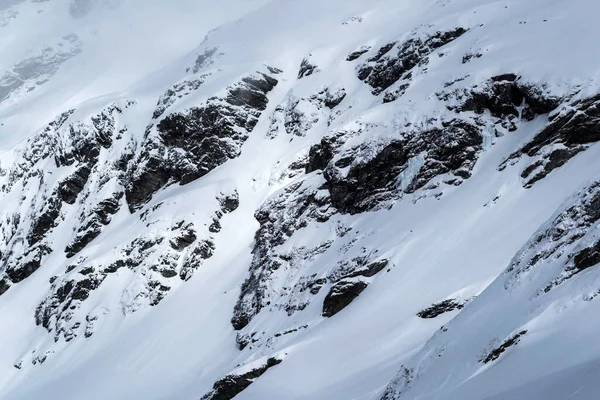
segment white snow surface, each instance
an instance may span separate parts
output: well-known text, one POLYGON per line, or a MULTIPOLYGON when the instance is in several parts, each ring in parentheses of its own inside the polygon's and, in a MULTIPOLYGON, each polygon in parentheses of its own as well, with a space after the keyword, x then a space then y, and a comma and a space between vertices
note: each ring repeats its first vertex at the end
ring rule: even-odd
MULTIPOLYGON (((353 215, 337 213, 325 223, 312 222, 293 233, 278 251, 299 252, 333 241, 325 252, 298 261, 304 275, 326 276, 338 262, 367 253, 390 260, 387 268, 369 279, 369 286, 351 304, 329 319, 320 315, 325 289, 312 298, 305 308, 290 315, 274 306, 257 314, 243 332, 259 331, 258 345, 239 351, 231 321, 242 283, 248 277, 258 224, 254 212, 294 183, 308 178, 307 185, 320 186, 322 177, 288 172, 292 163, 306 158, 310 147, 332 132, 354 130, 337 154, 366 142, 364 158, 400 135, 407 121, 418 127, 451 113, 435 95, 448 82, 461 79, 456 85, 467 88, 498 74, 513 73, 558 95, 590 96, 600 92, 600 53, 596 51, 600 3, 588 0, 255 0, 0 0, 0 167, 8 170, 22 159, 33 138, 61 113, 74 108, 67 122, 87 121, 114 102, 125 110, 116 124, 127 129, 123 140, 99 155, 105 172, 129 141, 141 144, 159 98, 173 85, 202 77, 204 83, 167 107, 167 114, 199 106, 245 76, 272 66, 281 70, 265 111, 241 148, 241 154, 189 184, 163 187, 144 207, 133 214, 123 205, 98 237, 83 250, 83 258, 66 259, 63 250, 75 233, 77 215, 113 190, 117 182, 98 190, 93 177, 86 188, 87 198, 62 208, 62 223, 47 236, 54 250, 32 276, 12 286, 0 299, 0 400, 200 399, 222 376, 243 372, 268 356, 284 360, 256 380, 235 399, 378 400, 403 368, 411 368, 414 376, 398 398, 429 400, 597 399, 600 388, 600 301, 592 295, 600 289, 600 272, 590 268, 541 297, 540 284, 556 277, 569 260, 559 254, 530 274, 511 279, 510 261, 600 173, 600 146, 594 144, 527 190, 522 186, 523 159, 501 171, 497 167, 548 123, 548 116, 540 116, 499 137, 488 138, 472 173, 460 186, 440 186, 434 196, 415 191, 393 201, 393 206, 353 215), (188 281, 178 281, 156 307, 139 300, 147 276, 124 268, 111 275, 75 310, 74 318, 99 315, 93 335, 66 342, 35 323, 36 308, 50 293, 50 277, 74 277, 82 267, 106 263, 137 237, 169 237, 171 227, 182 219, 195 224, 199 239, 210 236, 207 226, 218 207, 217 195, 238 192, 240 207, 221 218, 222 231, 211 236, 215 250, 188 281), (435 51, 426 67, 417 67, 405 94, 385 105, 357 75, 357 66, 386 43, 458 27, 469 29, 462 37, 435 51), (304 119, 301 135, 270 129, 285 107, 297 100, 304 119), (463 308, 426 320, 415 314, 444 299, 476 297, 463 308), (325 88, 344 88, 345 99, 331 113, 306 100, 325 88), (524 328, 528 334, 495 361, 485 364, 478 360, 492 348, 524 328), (313 74, 298 80, 298 69, 305 58, 319 67, 313 74), (217 47, 213 61, 193 71, 197 56, 217 47), (366 45, 372 49, 355 62, 345 61, 348 54, 366 45), (481 56, 463 64, 463 55, 479 52, 481 56), (47 354, 47 361, 33 365, 34 355, 47 354), (145 221, 139 215, 162 203, 145 221), (64 272, 73 261, 82 262, 75 271, 64 272), (21 76, 19 63, 33 59, 21 76), (274 334, 306 326, 273 340, 274 334), (342 227, 350 232, 342 238, 335 234, 342 227)), ((33 211, 43 184, 19 182, 0 199, 2 220, 12 213, 33 211)), ((49 172, 50 186, 74 171, 46 160, 35 166, 49 172)), ((300 278, 284 270, 269 284, 276 294, 300 278)), ((398 180, 403 190, 425 162, 417 156, 398 180)), ((582 245, 598 237, 595 225, 573 246, 582 245)), ((67 128, 57 131, 58 140, 69 140, 67 128)))

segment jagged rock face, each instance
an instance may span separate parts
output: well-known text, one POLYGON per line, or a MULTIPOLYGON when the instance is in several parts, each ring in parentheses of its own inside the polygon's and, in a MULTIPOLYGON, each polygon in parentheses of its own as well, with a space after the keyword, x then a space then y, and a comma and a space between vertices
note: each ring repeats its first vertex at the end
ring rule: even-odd
POLYGON ((403 128, 398 138, 382 144, 375 143, 370 146, 362 144, 342 151, 347 134, 334 134, 324 138, 310 149, 306 171, 310 172, 319 169, 324 170, 333 205, 343 212, 354 214, 391 204, 405 193, 413 193, 419 190, 434 190, 441 185, 457 186, 470 177, 472 171, 483 148, 485 131, 495 131, 497 136, 501 135, 500 131, 511 132, 516 131, 521 120, 528 121, 538 116, 546 114, 556 108, 561 101, 557 98, 544 94, 543 89, 531 84, 523 83, 513 73, 493 77, 488 81, 469 89, 455 90, 451 88, 436 94, 439 99, 448 103, 447 108, 456 113, 456 118, 439 121, 430 128, 420 127, 416 129, 409 124, 403 128), (494 118, 490 120, 479 117, 486 111, 494 118))
POLYGON ((160 118, 170 106, 171 106, 178 100, 193 93, 195 91, 199 89, 204 82, 208 75, 201 75, 200 77, 190 80, 185 80, 182 82, 176 84, 165 92, 159 99, 155 110, 153 114, 153 119, 156 120, 160 118))
MULTIPOLYGON (((287 261, 275 253, 274 248, 285 243, 286 239, 292 235, 295 231, 304 227, 311 221, 327 221, 334 211, 329 204, 329 197, 322 186, 322 177, 317 176, 309 180, 297 182, 269 200, 254 215, 261 225, 255 236, 256 242, 253 251, 253 259, 249 276, 242 286, 240 297, 235 307, 232 323, 236 331, 244 328, 256 314, 262 310, 265 305, 270 303, 269 277, 282 267, 282 263, 287 261)), ((326 247, 313 249, 317 253, 322 252, 326 247)))
MULTIPOLYGON (((164 226, 163 234, 156 236, 139 232, 128 242, 119 244, 101 261, 95 261, 93 244, 119 215, 132 177, 131 168, 145 149, 136 145, 128 125, 123 122, 137 106, 132 100, 108 105, 99 113, 81 119, 75 109, 65 112, 29 140, 17 154, 16 161, 9 170, 2 172, 2 193, 7 196, 20 191, 28 193, 19 209, 4 214, 1 226, 3 267, 0 278, 0 294, 4 294, 14 285, 30 277, 43 266, 48 255, 57 252, 56 243, 64 241, 65 273, 51 278, 47 295, 40 303, 35 314, 36 323, 54 334, 54 342, 75 340, 78 336, 91 337, 112 310, 106 305, 89 306, 87 301, 115 275, 130 271, 131 280, 119 289, 124 294, 119 308, 125 314, 137 311, 141 307, 158 305, 171 289, 190 279, 194 273, 215 252, 214 237, 220 229, 197 228, 193 223, 182 220, 171 226, 172 221, 155 217, 161 205, 156 205, 137 216, 147 226, 164 226), (67 230, 73 236, 58 238, 55 232, 67 230)), ((170 113, 159 124, 170 147, 185 148, 195 155, 198 169, 206 152, 221 162, 240 153, 232 143, 237 138, 242 142, 247 135, 237 131, 241 128, 250 132, 267 102, 265 94, 278 82, 265 74, 258 78, 248 78, 229 88, 227 100, 214 98, 209 107, 188 112, 199 125, 187 132, 180 124, 184 114, 170 113), (198 147, 186 134, 190 132, 201 135, 202 122, 212 130, 203 134, 214 135, 198 147)), ((237 192, 219 194, 207 210, 205 225, 220 226, 220 220, 226 214, 235 211, 239 204, 237 192)), ((46 352, 25 360, 39 365, 56 351, 50 346, 46 352)), ((176 103, 176 99, 163 104, 163 112, 176 103)))
POLYGON ((321 128, 326 125, 329 126, 342 111, 334 110, 340 105, 346 96, 346 90, 341 87, 330 87, 318 91, 317 93, 310 96, 298 97, 290 93, 286 101, 276 107, 275 111, 270 118, 270 124, 267 134, 267 138, 274 139, 281 133, 300 137, 305 137, 313 131, 321 128))
MULTIPOLYGON (((376 250, 369 251, 365 248, 355 250, 359 255, 350 257, 352 247, 357 239, 347 234, 351 229, 338 222, 334 233, 337 243, 333 247, 333 239, 289 247, 288 240, 308 229, 314 229, 321 224, 331 224, 331 219, 338 211, 333 207, 322 172, 314 172, 294 182, 266 201, 254 215, 261 225, 255 237, 250 275, 242 286, 240 296, 234 310, 232 324, 238 332, 237 341, 240 348, 269 346, 270 341, 282 337, 281 332, 274 332, 270 340, 264 332, 257 332, 251 322, 258 314, 281 311, 290 316, 303 312, 314 302, 318 301, 324 317, 331 317, 347 306, 363 292, 374 277, 388 266, 388 260, 379 258, 376 250), (349 254, 334 265, 321 266, 319 273, 314 273, 314 267, 325 254, 333 252, 349 254)), ((299 328, 291 326, 289 332, 295 332, 299 328)))
POLYGON ((282 359, 273 358, 269 358, 264 365, 252 369, 246 372, 238 374, 232 374, 228 375, 214 383, 213 389, 202 397, 201 400, 230 400, 240 393, 253 383, 257 379, 271 368, 281 363, 282 359))
POLYGON ((174 113, 166 116, 156 125, 156 129, 149 132, 140 155, 135 161, 131 174, 132 178, 126 186, 126 199, 132 211, 138 209, 150 199, 152 195, 167 184, 175 183, 186 184, 203 176, 226 161, 239 155, 241 146, 255 126, 262 112, 266 108, 268 101, 266 94, 274 88, 277 83, 276 79, 263 73, 245 78, 237 84, 230 86, 224 98, 210 98, 204 106, 192 108, 182 113, 174 113))
POLYGON ((121 205, 120 201, 124 192, 117 192, 110 197, 101 201, 92 209, 90 214, 83 213, 80 217, 81 224, 78 229, 72 241, 65 249, 66 257, 70 258, 74 256, 101 234, 102 228, 111 222, 111 216, 115 214, 119 211, 121 205))
POLYGON ((460 107, 461 111, 473 111, 479 114, 489 111, 494 117, 501 118, 509 116, 520 117, 528 121, 532 120, 537 115, 542 115, 550 113, 560 105, 560 99, 544 93, 543 89, 525 82, 521 82, 519 77, 511 73, 495 76, 480 87, 474 88, 469 94, 467 99, 460 107))
MULTIPOLYGON (((372 209, 381 202, 390 199, 400 191, 410 193, 422 188, 437 176, 452 173, 455 178, 446 182, 457 184, 462 179, 468 178, 483 144, 483 138, 479 128, 457 119, 446 123, 444 127, 421 132, 412 132, 405 135, 406 139, 395 140, 384 146, 371 158, 361 163, 354 161, 364 159, 361 147, 352 149, 328 164, 324 173, 334 206, 344 212, 354 214, 372 209), (412 167, 411 162, 421 164, 414 173, 403 182, 397 182, 403 172, 412 167)), ((323 153, 327 154, 328 150, 316 148, 310 152, 316 157, 321 157, 323 153)), ((313 158, 308 164, 324 164, 321 160, 313 158)))
POLYGON ((334 156, 334 147, 335 137, 330 137, 321 139, 320 143, 316 145, 311 146, 308 156, 308 161, 305 170, 306 174, 317 170, 324 170, 327 166, 334 156))
MULTIPOLYGON (((64 223, 63 208, 67 205, 74 205, 86 187, 93 172, 98 173, 99 156, 102 150, 110 147, 118 129, 116 120, 123 111, 121 107, 111 104, 99 114, 91 116, 87 121, 67 122, 74 111, 65 112, 30 140, 23 149, 18 162, 12 166, 2 187, 4 193, 9 194, 22 188, 38 188, 37 192, 24 199, 30 205, 29 209, 13 215, 7 222, 3 245, 8 251, 2 252, 6 286, 9 282, 17 283, 29 277, 41 266, 43 258, 55 250, 47 238, 55 228, 64 223), (74 171, 58 181, 52 176, 65 169, 74 171), (25 235, 26 246, 22 246, 25 235), (29 226, 23 225, 29 220, 29 226)), ((79 250, 85 246, 79 245, 79 250)), ((111 173, 105 170, 106 175, 111 173)))
POLYGON ((545 177, 557 168, 561 167, 577 154, 587 149, 591 144, 600 140, 600 112, 599 107, 600 99, 597 95, 587 98, 573 101, 551 114, 549 124, 517 152, 513 153, 501 166, 502 168, 520 158, 525 156, 529 158, 528 165, 523 171, 521 176, 524 180, 524 186, 529 187, 545 177))
POLYGON ((298 79, 301 79, 305 77, 309 76, 318 71, 318 67, 310 62, 310 61, 306 58, 302 60, 300 68, 298 74, 298 79))
POLYGON ((456 310, 460 310, 464 308, 466 304, 469 300, 458 298, 444 300, 438 303, 433 304, 425 309, 416 314, 417 316, 424 319, 428 319, 435 318, 443 314, 456 310))
POLYGON ((497 359, 510 347, 514 346, 518 344, 522 336, 526 334, 528 330, 523 330, 505 340, 501 345, 496 348, 492 349, 485 357, 481 359, 482 363, 486 364, 493 361, 497 359))
MULTIPOLYGON (((102 322, 113 310, 106 306, 90 308, 85 301, 114 276, 132 276, 131 281, 121 289, 123 295, 118 308, 124 314, 134 313, 142 307, 158 305, 170 291, 189 279, 215 251, 214 236, 217 232, 198 229, 193 223, 180 220, 167 228, 170 219, 159 218, 154 215, 161 209, 161 204, 145 211, 138 218, 148 226, 165 226, 160 235, 143 235, 117 247, 100 263, 88 258, 85 245, 101 234, 104 226, 110 224, 112 217, 117 211, 120 197, 108 199, 92 209, 88 219, 84 220, 73 242, 66 249, 68 258, 73 257, 73 263, 68 265, 63 276, 56 276, 51 279, 49 293, 38 306, 35 314, 36 322, 53 334, 56 342, 62 339, 68 342, 80 336, 89 337, 100 327, 102 322), (85 253, 74 257, 76 251, 85 253)), ((219 223, 225 214, 234 212, 239 205, 239 195, 234 191, 219 194, 214 202, 214 212, 206 222, 219 223)))
POLYGON ((209 47, 204 49, 204 51, 198 55, 196 59, 193 67, 187 69, 186 72, 190 72, 190 70, 195 74, 208 67, 214 63, 215 59, 222 55, 222 53, 218 53, 218 47, 209 47))
MULTIPOLYGON (((363 80, 373 88, 372 93, 378 95, 401 79, 410 80, 410 72, 415 66, 427 64, 429 55, 436 50, 458 38, 467 32, 464 28, 457 28, 451 31, 441 32, 439 31, 423 38, 415 37, 408 40, 398 45, 394 42, 385 45, 380 48, 375 55, 359 68, 358 73, 359 79, 363 80), (397 49, 396 53, 392 52, 393 49, 397 49)), ((355 59, 361 56, 360 52, 349 55, 349 60, 355 59)))
MULTIPOLYGON (((417 200, 429 194, 439 199, 445 186, 456 187, 470 177, 480 155, 484 150, 484 140, 494 131, 494 136, 486 139, 491 142, 518 129, 523 121, 529 121, 552 110, 561 101, 546 94, 543 89, 533 84, 523 83, 515 74, 503 74, 471 87, 455 89, 453 81, 435 95, 450 112, 445 118, 430 119, 424 124, 401 124, 399 134, 381 142, 367 140, 356 146, 345 145, 359 137, 368 137, 369 131, 381 127, 371 124, 356 123, 352 129, 336 129, 310 148, 304 168, 306 175, 287 187, 264 204, 255 215, 261 226, 257 232, 249 278, 242 285, 240 297, 235 307, 232 323, 238 332, 237 340, 240 348, 254 348, 270 343, 265 332, 258 332, 251 322, 259 313, 281 310, 290 315, 304 311, 317 297, 322 303, 322 316, 330 318, 345 308, 366 289, 374 276, 386 267, 374 257, 348 259, 341 263, 350 266, 348 273, 341 273, 339 264, 324 274, 309 273, 312 262, 333 249, 331 242, 326 241, 310 246, 299 246, 290 251, 285 245, 295 233, 314 224, 325 223, 338 213, 357 214, 392 206, 408 194, 417 200), (364 271, 366 265, 378 266, 364 271)), ((470 299, 436 305, 420 313, 421 318, 433 318, 452 310, 461 310, 470 299)), ((312 130, 311 117, 299 118, 294 131, 305 132, 312 130)))
POLYGON ((82 304, 110 275, 119 273, 121 269, 128 269, 134 272, 139 279, 129 288, 125 288, 123 300, 121 306, 123 313, 132 313, 145 305, 155 306, 159 304, 174 285, 173 280, 187 281, 203 261, 211 257, 215 247, 210 239, 199 240, 193 224, 180 221, 161 237, 141 237, 124 246, 102 265, 81 258, 67 268, 67 273, 64 277, 53 280, 50 294, 36 309, 36 322, 54 334, 57 342, 62 335, 67 342, 83 333, 88 337, 94 333, 94 326, 85 323, 91 319, 95 323, 94 314, 83 314, 78 311, 82 304))
POLYGON ((345 60, 350 62, 356 60, 368 52, 372 48, 369 46, 364 46, 359 49, 350 53, 345 60))
MULTIPOLYGON (((224 11, 230 23, 210 31, 195 52, 160 61, 166 65, 130 88, 108 74, 79 88, 75 71, 99 57, 87 56, 89 38, 100 38, 110 25, 95 29, 94 18, 100 8, 111 23, 128 9, 144 14, 155 8, 191 10, 204 0, 182 0, 181 8, 162 5, 160 0, 145 0, 110 13, 108 9, 122 0, 64 0, 61 12, 85 31, 33 50, 19 63, 7 57, 7 70, 0 73, 0 309, 21 342, 10 336, 12 328, 0 329, 7 355, 0 356, 0 392, 6 383, 12 397, 61 397, 51 382, 64 382, 65 397, 85 398, 86 390, 108 398, 143 392, 152 396, 224 400, 238 397, 271 398, 435 398, 487 398, 512 376, 539 377, 519 366, 531 359, 536 343, 555 333, 560 316, 589 306, 600 293, 599 186, 597 181, 570 199, 531 239, 493 284, 502 267, 566 194, 596 173, 582 164, 570 183, 564 175, 532 187, 556 168, 573 171, 571 160, 597 142, 600 97, 578 80, 592 77, 584 57, 553 64, 556 54, 581 54, 569 47, 594 48, 580 34, 581 46, 564 46, 557 34, 579 29, 573 16, 586 1, 571 6, 534 4, 445 1, 407 6, 391 0, 379 2, 242 2, 224 11), (11 133, 29 114, 46 122, 55 107, 84 100, 92 92, 95 97, 69 110, 11 151, 11 133), (483 395, 452 390, 475 381, 494 387, 483 395), (395 358, 402 360, 401 370, 383 394, 395 358), (59 368, 84 361, 93 373, 59 368), (238 20, 234 11, 259 6, 238 20), (18 103, 33 88, 36 101, 18 103), (311 369, 298 385, 294 372, 311 369), (191 373, 164 374, 175 367, 191 373), (118 95, 103 93, 102 82, 118 95), (84 377, 87 385, 69 384, 84 377), (285 73, 264 63, 284 66, 285 73)), ((13 7, 40 13, 40 21, 53 18, 48 0, 0 0, 0 30, 13 7)), ((161 28, 161 40, 189 49, 184 39, 204 30, 203 21, 190 17, 198 26, 175 36, 161 28)), ((164 55, 149 53, 137 67, 164 55)), ((8 33, 0 46, 22 39, 8 33)), ((593 338, 587 351, 598 357, 593 338)), ((548 358, 561 353, 549 345, 548 358)), ((164 18, 185 24, 166 11, 164 18)), ((590 317, 588 331, 598 328, 590 317)))
POLYGON ((359 279, 347 279, 336 283, 331 289, 325 298, 323 306, 323 311, 322 315, 325 317, 331 317, 336 314, 350 304, 368 286, 368 284, 359 279))
POLYGON ((594 182, 573 197, 570 202, 529 241, 517 255, 506 270, 507 276, 505 285, 507 289, 515 285, 526 276, 540 269, 543 264, 557 258, 562 260, 566 257, 564 270, 559 273, 540 290, 547 292, 583 271, 595 265, 595 251, 596 241, 591 233, 600 219, 600 183, 594 182), (583 240, 590 234, 591 239, 583 240))

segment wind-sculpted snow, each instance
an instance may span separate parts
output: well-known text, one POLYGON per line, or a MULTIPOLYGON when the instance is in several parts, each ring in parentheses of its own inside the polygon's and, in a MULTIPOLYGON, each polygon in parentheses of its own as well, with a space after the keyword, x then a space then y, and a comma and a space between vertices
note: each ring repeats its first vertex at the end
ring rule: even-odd
POLYGON ((57 399, 332 399, 513 400, 522 387, 529 398, 588 400, 586 381, 600 358, 598 310, 600 287, 600 186, 597 175, 599 116, 598 54, 594 52, 599 6, 591 1, 383 0, 279 1, 135 0, 0 1, 0 69, 0 354, 0 399, 57 399))
POLYGON ((531 336, 542 333, 548 324, 558 325, 562 320, 585 312, 585 303, 593 301, 600 291, 600 272, 594 268, 600 263, 597 234, 600 217, 600 183, 596 181, 570 197, 554 216, 539 229, 515 256, 505 271, 477 299, 465 306, 458 316, 434 335, 420 352, 405 363, 382 397, 386 400, 412 398, 428 384, 427 392, 432 396, 460 395, 459 380, 480 372, 484 376, 476 379, 468 387, 470 399, 483 395, 476 382, 485 382, 485 370, 482 365, 498 362, 505 358, 506 368, 513 368, 524 358, 530 357, 533 350, 526 348, 520 351, 521 343, 531 336), (463 366, 451 387, 444 387, 443 372, 460 355, 463 366), (481 335, 471 335, 468 344, 460 336, 477 330, 481 335), (514 352, 526 352, 520 357, 514 352))

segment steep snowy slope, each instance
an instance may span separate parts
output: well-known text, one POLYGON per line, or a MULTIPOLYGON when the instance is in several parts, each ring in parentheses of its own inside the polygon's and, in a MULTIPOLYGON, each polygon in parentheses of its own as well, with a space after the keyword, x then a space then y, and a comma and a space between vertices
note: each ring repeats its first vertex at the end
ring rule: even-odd
POLYGON ((599 247, 600 57, 594 51, 598 5, 588 1, 385 0, 223 1, 78 1, 0 1, 3 60, 0 87, 0 399, 440 399, 594 399, 600 350, 596 343, 599 247), (40 26, 35 35, 24 27, 40 26))

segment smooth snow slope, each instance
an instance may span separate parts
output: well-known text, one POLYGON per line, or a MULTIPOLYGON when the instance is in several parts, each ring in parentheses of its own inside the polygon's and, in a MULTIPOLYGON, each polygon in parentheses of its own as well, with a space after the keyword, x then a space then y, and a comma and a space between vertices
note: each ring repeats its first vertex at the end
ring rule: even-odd
MULTIPOLYGON (((113 102, 124 110, 115 123, 124 136, 100 151, 100 160, 76 203, 63 207, 60 222, 46 236, 53 249, 36 272, 0 295, 0 399, 200 399, 222 377, 276 356, 283 360, 234 398, 239 399, 380 399, 387 390, 394 399, 596 399, 600 355, 597 299, 583 300, 600 288, 598 271, 587 270, 546 297, 536 297, 542 281, 566 265, 570 246, 554 259, 551 272, 521 279, 514 292, 505 289, 510 261, 587 183, 598 178, 600 146, 593 144, 526 190, 521 174, 529 159, 523 158, 499 172, 498 166, 548 124, 549 114, 518 122, 518 130, 494 133, 491 113, 463 117, 482 120, 483 144, 471 176, 458 186, 441 183, 436 188, 404 193, 379 209, 353 214, 335 211, 325 223, 309 219, 273 250, 293 256, 290 268, 279 269, 265 285, 273 303, 256 313, 241 334, 255 334, 256 342, 240 351, 231 321, 242 283, 248 278, 259 225, 254 213, 265 204, 269 206, 297 182, 316 189, 323 183, 322 172, 293 169, 294 162, 306 162, 310 147, 334 132, 350 132, 335 158, 362 146, 353 163, 365 160, 405 132, 405 126, 434 127, 455 116, 453 100, 442 100, 435 93, 477 85, 495 75, 512 73, 556 96, 566 96, 563 105, 599 93, 600 55, 594 50, 599 31, 595 22, 600 6, 591 1, 377 0, 169 1, 87 1, 89 12, 69 13, 70 1, 0 1, 0 29, 1 75, 51 43, 54 48, 75 47, 41 78, 33 77, 0 102, 0 163, 4 170, 26 158, 23 154, 48 122, 73 107, 68 124, 86 121, 113 102), (140 158, 147 135, 156 131, 154 113, 159 98, 174 84, 202 79, 202 85, 168 105, 165 115, 205 104, 212 96, 224 97, 229 86, 269 66, 281 70, 267 104, 238 155, 187 185, 170 185, 154 193, 152 199, 132 214, 123 198, 111 221, 77 258, 66 259, 63 251, 78 228, 77 217, 119 184, 111 165, 132 145, 140 158), (120 252, 121 247, 143 236, 168 238, 178 220, 195 223, 199 239, 210 236, 215 250, 188 281, 177 281, 158 305, 150 307, 145 296, 151 268, 123 269, 110 276, 73 312, 73 320, 85 323, 87 315, 101 316, 90 338, 81 334, 69 342, 35 323, 36 308, 52 294, 50 278, 71 279, 85 267, 102 265, 120 252), (427 64, 414 67, 407 92, 385 105, 357 75, 358 66, 388 43, 459 27, 469 31, 430 55, 427 64), (308 276, 328 276, 336 265, 363 255, 388 261, 386 269, 367 279, 368 287, 351 304, 330 318, 320 316, 330 282, 315 296, 287 290, 308 276), (220 193, 238 193, 240 207, 220 218, 221 231, 211 236, 207 228, 218 209, 220 193), (524 326, 529 332, 499 359, 484 365, 477 359, 524 326), (418 318, 417 312, 450 297, 464 299, 468 305, 432 319, 418 318), (331 111, 309 99, 325 88, 346 90, 344 100, 331 111), (198 56, 218 46, 213 61, 193 71, 198 56), (318 66, 311 76, 297 78, 303 58, 318 66), (355 62, 346 61, 347 54, 369 45, 372 49, 355 62), (54 44, 69 33, 78 36, 69 44, 54 44), (464 64, 464 54, 481 54, 464 64), (102 190, 102 174, 112 182, 102 190), (47 356, 44 362, 33 362, 41 353, 47 356), (303 304, 289 314, 285 307, 303 304), (326 242, 327 250, 312 253, 326 242), (400 380, 408 367, 410 379, 400 380), (27 26, 40 26, 35 35, 27 26)), ((2 221, 14 211, 33 219, 26 211, 44 202, 54 185, 76 169, 71 166, 57 167, 51 157, 34 165, 48 172, 38 183, 17 179, 14 188, 2 193, 2 221)), ((403 188, 423 167, 418 156, 397 182, 403 188)), ((62 142, 69 141, 69 124, 55 132, 62 142)), ((581 240, 591 242, 597 236, 594 224, 581 240)), ((2 185, 9 183, 11 174, 2 174, 2 185)), ((292 200, 282 200, 284 207, 293 208, 292 200)))

